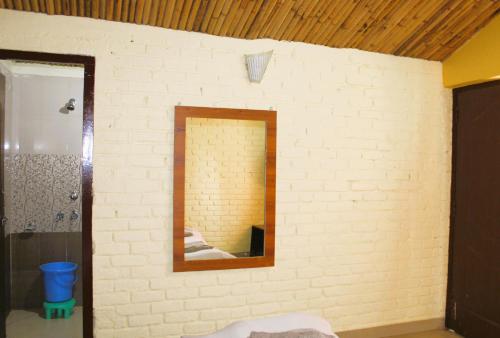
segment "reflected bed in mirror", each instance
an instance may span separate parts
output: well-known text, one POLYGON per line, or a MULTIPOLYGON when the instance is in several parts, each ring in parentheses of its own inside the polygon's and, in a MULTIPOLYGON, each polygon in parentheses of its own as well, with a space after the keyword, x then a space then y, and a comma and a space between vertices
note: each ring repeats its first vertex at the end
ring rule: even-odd
POLYGON ((227 269, 272 266, 274 262, 275 181, 276 135, 276 111, 189 107, 176 107, 175 120, 174 183, 174 271, 227 269))

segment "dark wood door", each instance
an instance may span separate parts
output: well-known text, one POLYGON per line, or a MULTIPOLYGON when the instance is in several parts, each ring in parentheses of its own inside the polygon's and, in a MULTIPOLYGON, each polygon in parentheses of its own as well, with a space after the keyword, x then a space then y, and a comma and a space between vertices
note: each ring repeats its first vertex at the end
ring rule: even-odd
POLYGON ((4 127, 5 105, 5 77, 0 73, 0 338, 6 338, 6 319, 8 308, 7 300, 8 284, 8 276, 11 274, 6 270, 9 269, 9 264, 7 264, 6 253, 7 246, 6 245, 5 221, 3 197, 4 186, 3 182, 4 144, 4 127))
POLYGON ((446 325, 468 338, 500 338, 500 80, 484 84, 455 89, 453 93, 454 105, 452 201, 451 218, 450 256, 446 325))

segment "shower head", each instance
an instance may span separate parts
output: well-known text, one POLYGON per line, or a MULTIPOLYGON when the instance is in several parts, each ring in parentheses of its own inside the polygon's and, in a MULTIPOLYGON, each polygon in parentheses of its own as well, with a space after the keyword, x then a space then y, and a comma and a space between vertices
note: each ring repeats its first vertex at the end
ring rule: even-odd
POLYGON ((69 111, 73 111, 75 108, 75 104, 76 100, 73 98, 71 98, 68 102, 67 104, 66 102, 66 109, 69 111))

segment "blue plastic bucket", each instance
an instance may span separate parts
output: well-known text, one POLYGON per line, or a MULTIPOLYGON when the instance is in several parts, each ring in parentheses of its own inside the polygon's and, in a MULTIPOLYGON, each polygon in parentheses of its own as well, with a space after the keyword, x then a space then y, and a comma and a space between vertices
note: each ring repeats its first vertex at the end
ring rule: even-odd
POLYGON ((43 272, 44 278, 45 298, 47 302, 62 302, 70 300, 72 296, 73 287, 76 282, 76 271, 79 265, 69 262, 54 262, 41 265, 39 269, 43 272))

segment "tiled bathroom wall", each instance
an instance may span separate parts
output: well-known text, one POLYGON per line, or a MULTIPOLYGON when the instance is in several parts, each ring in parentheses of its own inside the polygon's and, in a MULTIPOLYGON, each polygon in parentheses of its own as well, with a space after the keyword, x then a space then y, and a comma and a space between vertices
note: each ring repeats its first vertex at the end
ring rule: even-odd
POLYGON ((6 177, 5 187, 6 193, 5 205, 6 215, 9 220, 9 227, 10 233, 33 232, 81 232, 81 205, 80 201, 81 181, 81 173, 80 156, 76 155, 44 154, 16 154, 5 159, 6 177), (77 198, 73 201, 70 196, 76 193, 77 198))
MULTIPOLYGON (((83 84, 83 70, 76 67, 67 67, 8 61, 0 61, 0 73, 6 74, 4 149, 4 205, 5 215, 8 219, 6 226, 6 242, 10 256, 7 281, 12 309, 40 308, 44 300, 43 281, 39 266, 45 263, 57 261, 71 261, 81 266, 81 171, 83 84), (76 100, 74 110, 69 111, 65 108, 70 99, 76 100), (72 199, 72 193, 76 198, 72 199)), ((77 304, 81 304, 82 287, 81 280, 81 269, 77 270, 78 280, 74 289, 74 294, 77 304)))

